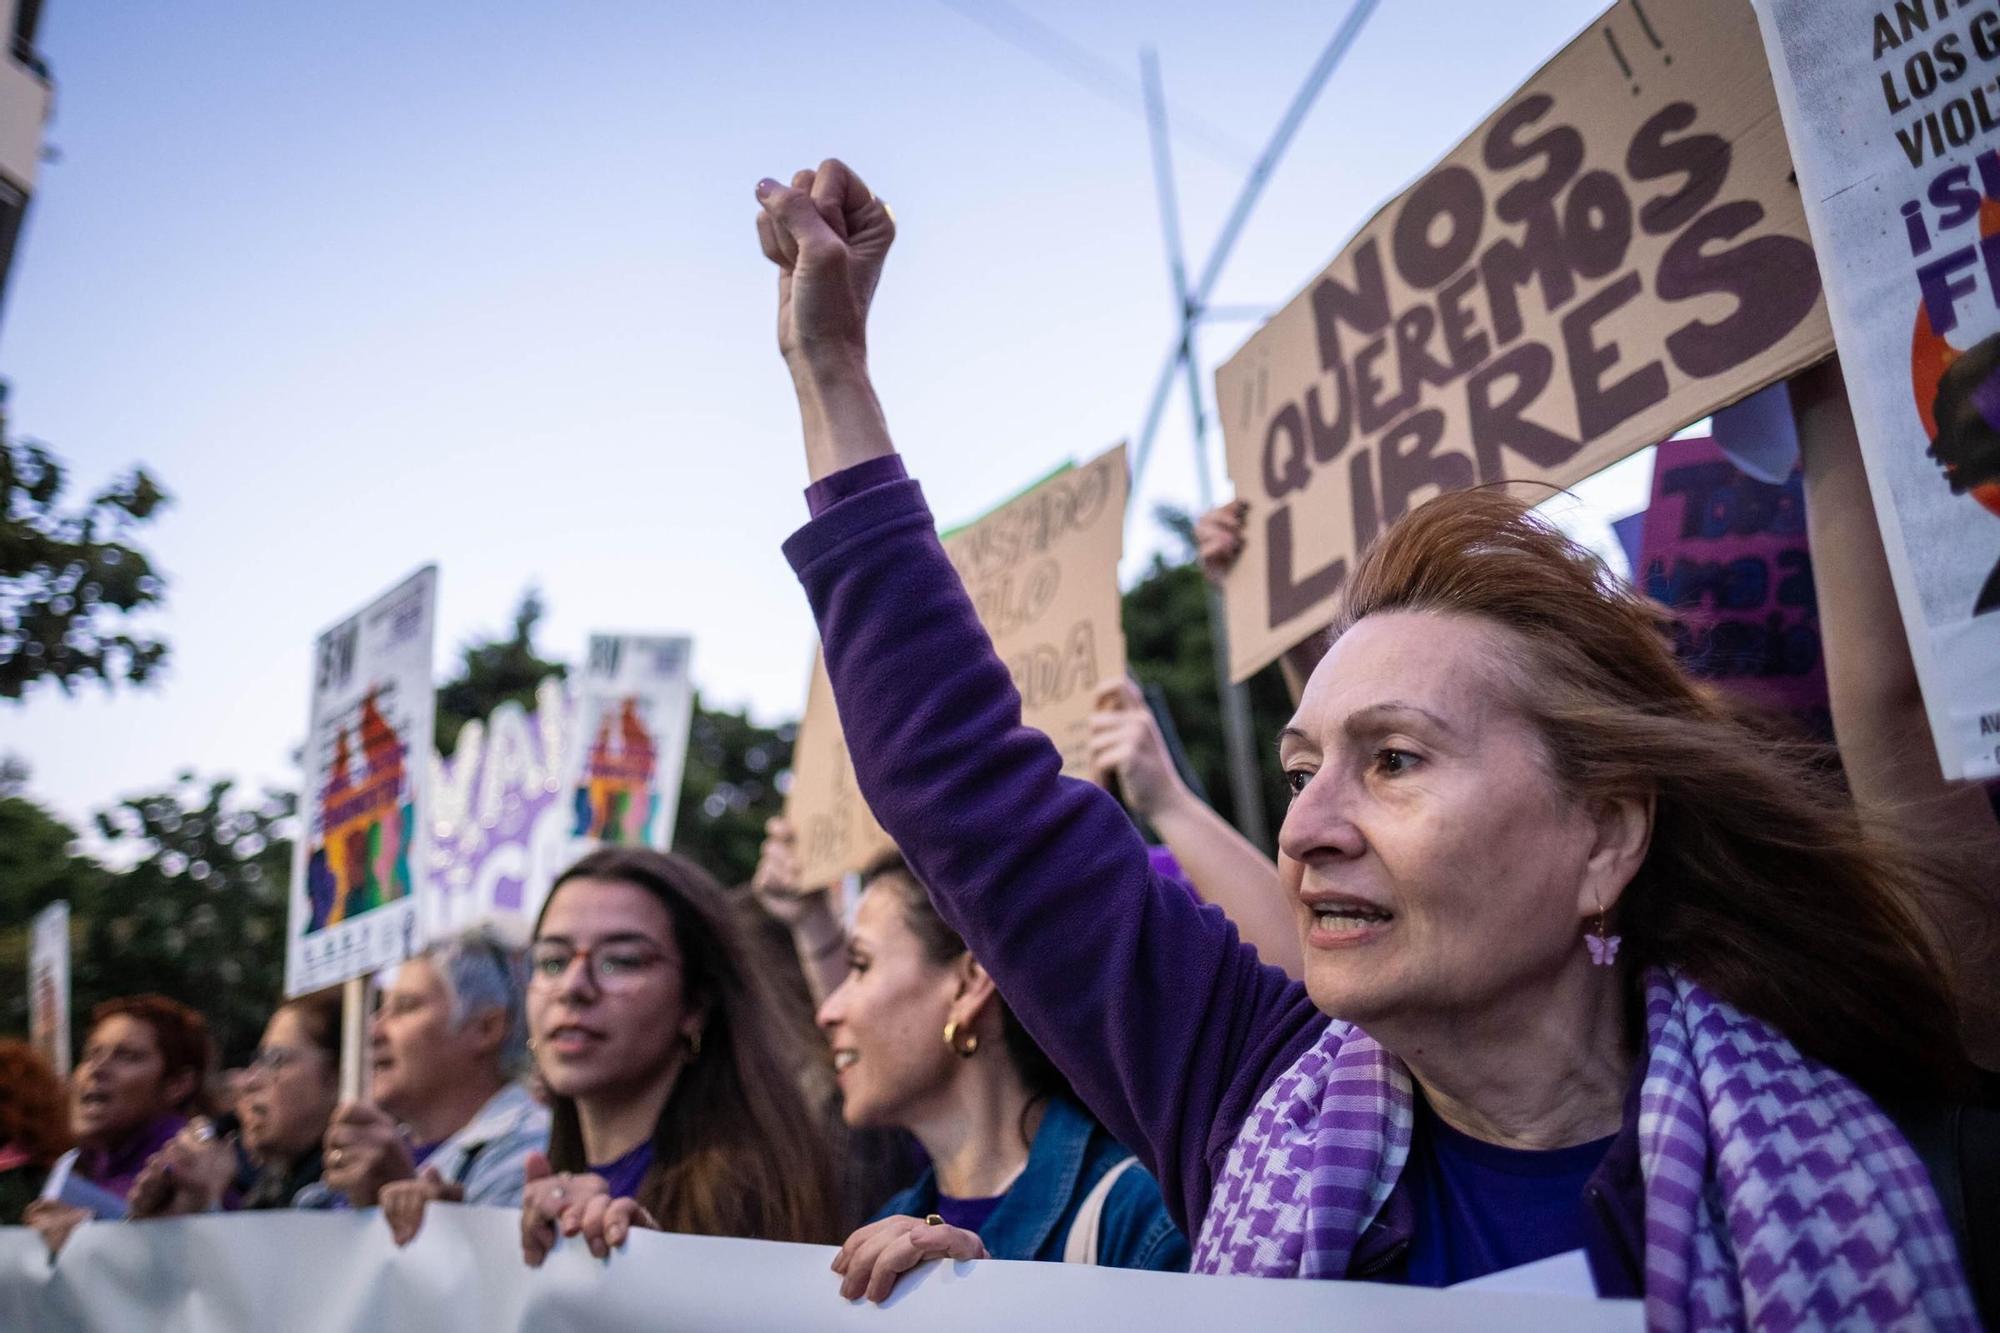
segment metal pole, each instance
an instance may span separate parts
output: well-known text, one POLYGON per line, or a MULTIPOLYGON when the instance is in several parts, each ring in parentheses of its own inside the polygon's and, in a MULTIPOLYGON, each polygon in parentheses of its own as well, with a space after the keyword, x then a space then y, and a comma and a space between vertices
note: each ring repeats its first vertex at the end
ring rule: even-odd
MULTIPOLYGON (((1356 39, 1380 0, 1355 0, 1344 20, 1318 58, 1244 182, 1195 289, 1188 294, 1183 277, 1177 292, 1187 319, 1200 319, 1221 313, 1206 303, 1260 195, 1313 103, 1356 39)), ((1180 357, 1178 350, 1169 353, 1153 395, 1135 448, 1132 485, 1136 492, 1180 357)), ((1177 217, 1171 249, 1176 256, 1179 252, 1177 217)), ((1157 177, 1161 156, 1156 130, 1155 161, 1157 177)), ((1148 92, 1149 127, 1155 96, 1148 92)), ((1164 121, 1163 107, 1158 116, 1164 121)))
MULTIPOLYGON (((1199 500, 1203 513, 1214 507, 1214 500, 1205 447, 1206 415, 1195 348, 1195 327, 1200 312, 1188 292, 1162 86, 1156 53, 1149 47, 1142 51, 1141 62, 1156 180, 1171 281, 1180 311, 1179 360, 1186 375, 1193 426, 1193 445, 1199 500)), ((1257 776, 1254 739, 1247 688, 1231 681, 1226 619, 1219 589, 1211 583, 1205 586, 1227 765, 1238 830, 1259 849, 1268 847, 1268 831, 1257 776)))

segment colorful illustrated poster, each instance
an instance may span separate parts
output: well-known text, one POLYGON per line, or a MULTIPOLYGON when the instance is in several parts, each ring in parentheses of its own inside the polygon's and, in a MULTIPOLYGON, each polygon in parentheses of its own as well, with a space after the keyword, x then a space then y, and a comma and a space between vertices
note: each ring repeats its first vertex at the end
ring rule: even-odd
POLYGON ((496 926, 509 942, 524 942, 551 882, 577 853, 570 835, 574 817, 569 786, 576 714, 563 682, 551 676, 538 687, 533 712, 514 702, 501 703, 486 720, 466 723, 448 760, 434 755, 430 793, 432 826, 427 932, 432 939, 482 924, 496 926))
POLYGON ((571 837, 593 845, 648 845, 665 851, 671 844, 692 718, 691 640, 685 636, 591 635, 585 665, 575 682, 576 718, 570 781, 571 837))
POLYGON ((360 976, 405 958, 421 947, 418 887, 430 826, 425 810, 436 705, 432 678, 436 569, 430 565, 317 639, 307 741, 303 825, 295 853, 288 940, 286 994, 296 996, 360 976))
POLYGON ((1247 549, 1225 585, 1232 673, 1239 681, 1329 623, 1356 558, 1385 526, 1438 493, 1505 480, 1565 487, 1828 354, 1832 340, 1804 216, 1753 15, 1741 0, 1619 0, 1434 167, 1382 210, 1217 373, 1217 401, 1236 498, 1247 503, 1247 549))
POLYGON ((1763 710, 1790 718, 1802 733, 1830 742, 1832 734, 1817 604, 1807 539, 1802 477, 1795 468, 1783 484, 1773 485, 1745 474, 1711 438, 1684 438, 1661 443, 1656 455, 1652 499, 1646 514, 1634 578, 1647 595, 1684 613, 1675 630, 1676 651, 1691 670, 1763 710))
MULTIPOLYGON (((1097 684, 1124 675, 1126 650, 1117 577, 1128 488, 1126 449, 1121 444, 1082 464, 1062 469, 978 519, 945 535, 941 540, 1022 699, 1022 721, 1045 732, 1060 752, 1066 776, 1088 778, 1088 720, 1097 684)), ((865 867, 891 845, 859 794, 824 664, 818 660, 795 750, 787 814, 799 838, 804 886, 821 888, 865 867)))
POLYGON ((52 904, 37 914, 32 923, 28 976, 30 1041, 50 1061, 59 1077, 67 1077, 71 1069, 70 984, 70 905, 65 901, 52 904))
POLYGON ((1943 773, 1950 778, 2000 777, 2000 93, 2000 10, 1957 0, 1865 5, 1852 0, 1756 0, 1816 249, 1883 538, 1943 773))

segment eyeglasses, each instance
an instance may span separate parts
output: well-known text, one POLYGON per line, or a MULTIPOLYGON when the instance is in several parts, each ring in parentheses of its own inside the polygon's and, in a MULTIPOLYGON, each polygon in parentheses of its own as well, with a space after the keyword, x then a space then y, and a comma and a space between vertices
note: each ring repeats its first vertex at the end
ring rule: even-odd
POLYGON ((259 1047, 243 1070, 245 1077, 252 1074, 276 1077, 287 1068, 300 1063, 315 1053, 282 1046, 259 1047))
POLYGON ((582 949, 565 943, 548 942, 535 944, 530 951, 530 986, 542 989, 554 989, 560 985, 576 960, 581 959, 594 987, 609 993, 629 992, 643 985, 651 972, 667 963, 665 955, 656 949, 633 943, 615 942, 582 949))

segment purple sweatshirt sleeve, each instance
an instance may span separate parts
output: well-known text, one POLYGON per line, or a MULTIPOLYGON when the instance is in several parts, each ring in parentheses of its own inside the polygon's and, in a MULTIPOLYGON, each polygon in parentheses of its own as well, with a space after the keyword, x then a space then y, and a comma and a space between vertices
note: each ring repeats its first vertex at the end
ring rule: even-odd
POLYGON ((1223 914, 1155 874, 1140 836, 1113 797, 1091 784, 1061 776, 1058 753, 1043 734, 1021 724, 1019 697, 940 544, 919 487, 877 459, 815 485, 816 516, 784 548, 812 603, 859 786, 948 921, 992 974, 1014 1011, 1097 1116, 1157 1176, 1178 1224, 1194 1236, 1225 1154, 1259 1095, 1318 1036, 1325 1023, 1300 985, 1260 961, 1223 914))

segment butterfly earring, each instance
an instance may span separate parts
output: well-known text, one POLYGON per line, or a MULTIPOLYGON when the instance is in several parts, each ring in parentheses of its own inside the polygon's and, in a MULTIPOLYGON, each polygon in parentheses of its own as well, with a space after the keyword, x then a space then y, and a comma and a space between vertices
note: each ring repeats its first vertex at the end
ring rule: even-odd
POLYGON ((1584 939, 1593 966, 1613 966, 1622 940, 1621 936, 1608 934, 1607 920, 1605 910, 1600 906, 1594 930, 1586 932, 1584 939))

